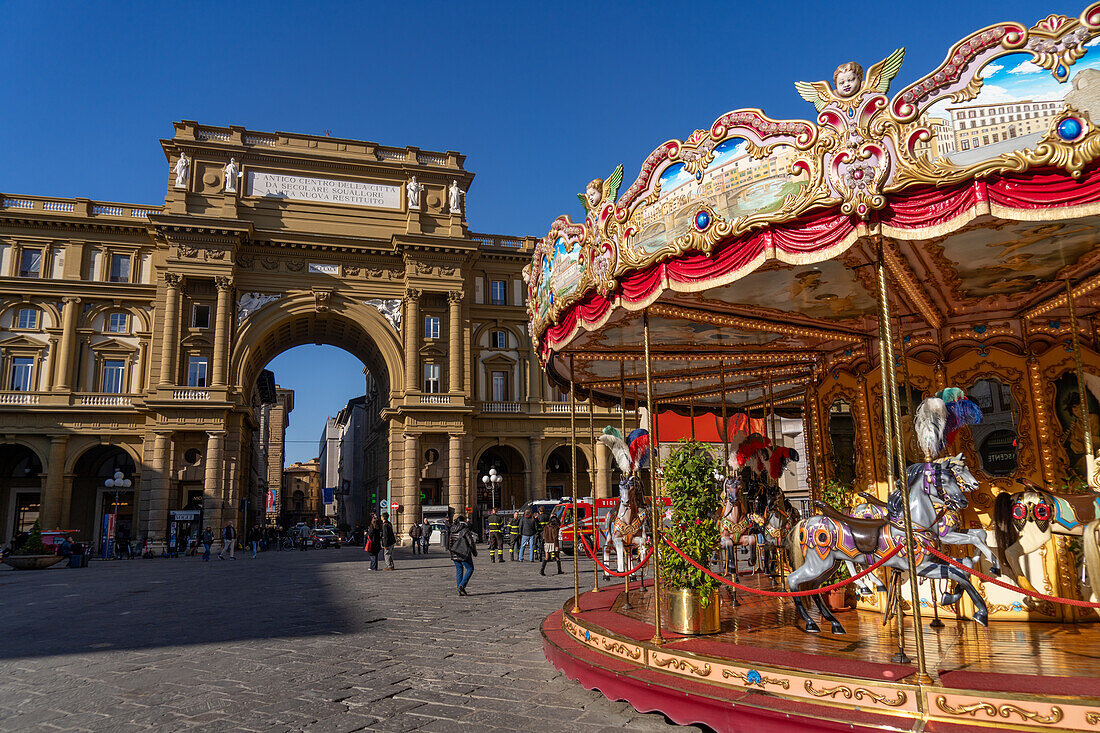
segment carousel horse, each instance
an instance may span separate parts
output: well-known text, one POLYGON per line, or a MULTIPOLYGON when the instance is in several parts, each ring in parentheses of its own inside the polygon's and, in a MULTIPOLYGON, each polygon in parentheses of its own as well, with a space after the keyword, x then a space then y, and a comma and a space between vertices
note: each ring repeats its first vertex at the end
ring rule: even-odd
MULTIPOLYGON (((611 426, 605 427, 598 440, 609 447, 623 475, 619 483, 619 501, 616 511, 608 514, 601 529, 604 540, 604 565, 610 561, 609 551, 614 547, 617 560, 617 571, 623 573, 628 554, 637 553, 639 560, 644 556, 644 549, 648 540, 645 517, 644 493, 637 473, 648 465, 649 443, 649 415, 645 407, 638 407, 640 426, 629 433, 625 441, 619 430, 611 426)), ((605 571, 604 579, 611 579, 605 571)))
POLYGON ((755 556, 756 535, 749 531, 749 520, 745 517, 738 493, 740 479, 736 474, 723 482, 723 508, 719 519, 720 545, 722 551, 722 574, 729 574, 732 578, 736 572, 736 547, 741 546, 752 548, 755 556))
MULTIPOLYGON (((604 540, 603 558, 606 566, 610 561, 610 552, 613 545, 616 555, 616 570, 620 573, 624 572, 627 559, 636 553, 639 560, 645 555, 644 551, 648 540, 646 528, 646 513, 643 505, 637 499, 638 495, 644 497, 640 481, 634 476, 624 476, 619 483, 619 502, 617 511, 608 514, 601 529, 604 540)), ((644 581, 644 566, 639 571, 644 581)), ((605 571, 604 576, 605 580, 610 580, 610 576, 605 571)))
MULTIPOLYGON (((953 457, 939 459, 930 463, 909 465, 906 472, 910 492, 922 491, 929 495, 936 510, 938 519, 935 525, 935 534, 943 544, 968 545, 975 549, 975 555, 962 561, 969 567, 973 568, 982 555, 990 565, 992 575, 1000 575, 1000 568, 993 550, 988 546, 986 531, 979 528, 961 531, 962 519, 960 512, 942 503, 937 487, 945 481, 952 481, 964 492, 974 491, 980 486, 967 466, 961 453, 953 457)), ((858 505, 851 510, 851 515, 857 518, 880 519, 887 518, 889 501, 884 502, 865 492, 860 494, 867 502, 858 505)), ((857 592, 867 595, 876 590, 886 590, 878 578, 873 575, 869 575, 857 581, 857 592)), ((918 519, 913 517, 914 529, 930 531, 931 527, 918 524, 918 519)), ((847 568, 853 576, 856 572, 853 563, 847 562, 847 568)), ((896 489, 890 495, 898 494, 897 505, 901 503, 900 490, 896 489)), ((900 513, 894 520, 902 521, 900 513)))
MULTIPOLYGON (((791 591, 820 587, 827 581, 840 563, 851 561, 859 565, 872 565, 905 541, 905 530, 889 519, 860 519, 843 514, 817 501, 816 506, 824 512, 798 523, 788 537, 788 548, 792 556, 800 555, 803 562, 786 578, 791 591)), ((955 590, 942 596, 941 606, 956 603, 964 591, 975 604, 974 621, 987 626, 988 611, 985 601, 973 586, 967 572, 938 561, 924 549, 924 542, 932 539, 930 530, 915 531, 917 541, 913 549, 918 577, 956 581, 955 590)), ((933 528, 939 522, 936 501, 959 512, 968 505, 968 499, 957 481, 948 481, 938 485, 933 482, 928 491, 910 491, 910 512, 914 527, 933 528)), ((820 595, 813 595, 814 601, 824 619, 830 622, 833 633, 844 634, 844 628, 825 605, 820 595)), ((816 634, 820 629, 803 607, 801 597, 795 596, 794 601, 798 613, 805 623, 805 631, 816 634)), ((906 553, 900 552, 885 562, 885 566, 904 572, 910 571, 906 553)), ((898 516, 903 509, 901 492, 893 492, 887 505, 890 516, 898 516)), ((917 470, 923 478, 924 466, 917 463, 917 470)))
POLYGON ((758 564, 756 570, 766 572, 771 575, 777 575, 782 561, 780 551, 785 548, 785 539, 800 519, 800 514, 796 507, 787 500, 781 489, 776 485, 771 485, 766 495, 766 505, 761 513, 750 514, 750 519, 759 532, 756 540, 758 564))
POLYGON ((995 500, 993 513, 998 555, 1002 564, 1011 571, 1021 588, 1031 591, 1035 590, 1022 570, 1021 559, 1043 547, 1054 535, 1077 536, 1082 538, 1086 569, 1092 592, 1100 597, 1100 493, 1064 494, 1054 493, 1027 483, 1028 488, 1020 492, 999 494, 995 500))

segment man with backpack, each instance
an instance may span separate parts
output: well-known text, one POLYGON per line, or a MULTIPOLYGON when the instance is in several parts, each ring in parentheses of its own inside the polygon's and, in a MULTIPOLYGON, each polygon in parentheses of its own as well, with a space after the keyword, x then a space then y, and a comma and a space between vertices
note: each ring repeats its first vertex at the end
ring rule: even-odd
POLYGON ((227 550, 230 559, 235 561, 235 548, 236 532, 234 527, 232 521, 228 521, 222 533, 223 545, 218 557, 224 560, 227 550))
POLYGON ((460 596, 467 596, 466 587, 474 571, 473 558, 477 555, 476 542, 471 529, 464 515, 459 515, 452 526, 450 536, 449 550, 456 569, 456 579, 457 591, 460 596))

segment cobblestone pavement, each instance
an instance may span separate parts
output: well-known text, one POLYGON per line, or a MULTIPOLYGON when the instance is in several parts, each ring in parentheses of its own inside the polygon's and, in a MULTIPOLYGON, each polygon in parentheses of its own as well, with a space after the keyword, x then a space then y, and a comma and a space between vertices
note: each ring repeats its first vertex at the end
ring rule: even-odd
POLYGON ((484 730, 584 732, 616 729, 659 731, 673 728, 660 714, 641 715, 626 703, 613 702, 566 679, 544 660, 538 628, 544 616, 562 605, 572 588, 572 567, 567 560, 563 576, 539 577, 536 565, 525 563, 490 564, 483 549, 466 599, 456 595, 453 564, 438 550, 424 558, 399 549, 394 572, 370 572, 363 551, 348 548, 299 552, 238 553, 236 561, 192 558, 97 562, 82 570, 60 567, 38 572, 0 571, 0 612, 4 621, 0 653, 0 730, 136 730, 355 731, 451 731, 484 730))

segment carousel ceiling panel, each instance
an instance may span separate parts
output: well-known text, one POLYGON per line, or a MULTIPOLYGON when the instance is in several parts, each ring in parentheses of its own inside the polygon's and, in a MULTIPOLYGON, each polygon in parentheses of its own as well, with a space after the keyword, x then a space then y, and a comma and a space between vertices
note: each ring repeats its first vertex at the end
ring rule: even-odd
POLYGON ((930 260, 946 303, 982 299, 1002 300, 1009 304, 1021 303, 1027 294, 1045 286, 1067 267, 1075 267, 1097 258, 1100 235, 1100 217, 1088 217, 1071 221, 1044 223, 1000 223, 996 225, 970 229, 929 242, 921 248, 930 260))
POLYGON ((779 267, 759 270, 731 284, 697 293, 683 294, 677 300, 713 309, 729 309, 731 304, 760 309, 761 315, 788 314, 796 317, 831 321, 840 321, 877 314, 877 304, 875 298, 857 278, 856 272, 839 260, 829 260, 817 264, 792 267, 779 267))

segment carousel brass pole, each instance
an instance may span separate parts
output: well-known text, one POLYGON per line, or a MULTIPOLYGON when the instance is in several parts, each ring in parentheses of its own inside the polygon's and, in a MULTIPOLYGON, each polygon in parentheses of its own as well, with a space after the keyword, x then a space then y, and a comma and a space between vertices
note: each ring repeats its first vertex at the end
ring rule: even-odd
MULTIPOLYGON (((880 347, 884 357, 881 366, 885 374, 884 411, 892 425, 887 427, 886 435, 888 442, 893 431, 898 451, 895 455, 904 463, 900 437, 899 407, 891 330, 890 308, 887 290, 886 272, 880 241, 880 248, 877 268, 880 308, 880 323, 883 331, 880 335, 880 347)), ((916 539, 913 529, 909 500, 909 485, 902 470, 901 485, 903 494, 904 524, 906 536, 906 552, 913 619, 913 627, 917 656, 919 681, 927 684, 933 682, 927 672, 919 592, 916 569, 915 545, 916 539)), ((889 466, 888 472, 892 489, 893 483, 893 467, 889 466)), ((900 630, 903 619, 899 612, 898 619, 900 630)), ((888 461, 892 458, 889 446, 887 452, 888 461)), ((898 600, 900 612, 900 591, 898 600)))
POLYGON ((655 633, 651 640, 652 644, 659 645, 664 643, 661 633, 660 611, 661 603, 659 568, 658 558, 660 542, 660 526, 657 479, 659 445, 656 441, 657 437, 657 417, 653 412, 653 397, 650 354, 650 334, 648 312, 643 310, 643 326, 647 409, 650 414, 650 427, 653 443, 650 448, 651 517, 652 517, 653 555, 654 565, 653 569, 654 587, 653 602, 655 633))
MULTIPOLYGON (((721 392, 721 408, 723 451, 722 472, 725 476, 730 469, 729 464, 729 446, 727 412, 727 396, 724 372, 724 361, 719 359, 719 377, 721 392)), ((731 577, 736 578, 736 546, 733 553, 734 565, 732 572, 729 566, 729 555, 727 552, 722 564, 725 572, 731 572, 731 577)), ((726 585, 734 600, 736 606, 736 590, 726 585)))
MULTIPOLYGON (((571 353, 570 358, 570 434, 572 458, 571 463, 572 487, 572 497, 574 513, 574 519, 576 520, 577 477, 576 424, 576 399, 574 382, 576 375, 574 368, 574 358, 571 353)), ((579 613, 579 557, 575 546, 574 557, 574 600, 573 613, 579 613)))
POLYGON ((625 361, 620 358, 620 379, 621 401, 621 425, 622 437, 625 440, 627 434, 626 429, 626 405, 625 382, 625 361))
POLYGON ((694 406, 693 387, 692 380, 689 379, 689 414, 691 437, 693 443, 696 439, 696 435, 694 406))
POLYGON ((1095 459, 1093 451, 1091 428, 1089 421, 1088 396, 1085 382, 1076 312, 1072 289, 1068 277, 1065 282, 1068 308, 1079 395, 1079 418, 1082 424, 1086 462, 1086 482, 1091 488, 1096 488, 1094 479, 1095 467, 1095 459))
MULTIPOLYGON (((772 374, 769 370, 768 377, 768 400, 770 407, 768 418, 771 427, 773 451, 779 447, 780 433, 775 423, 776 417, 776 410, 772 374)), ((785 580, 784 557, 785 547, 779 536, 776 536, 776 569, 780 579, 780 586, 785 587, 785 580)), ((779 490, 779 477, 775 477, 776 487, 779 490)), ((770 474, 770 464, 768 469, 770 474)))
MULTIPOLYGON (((596 501, 597 495, 596 486, 598 478, 597 473, 596 457, 599 447, 594 426, 594 404, 590 393, 588 402, 589 410, 589 428, 592 450, 592 459, 590 468, 593 538, 595 537, 596 519, 596 501)), ((579 513, 574 506, 574 557, 575 561, 579 560, 579 553, 583 548, 577 538, 583 536, 579 513)), ((598 592, 598 567, 593 557, 593 590, 598 592)))

